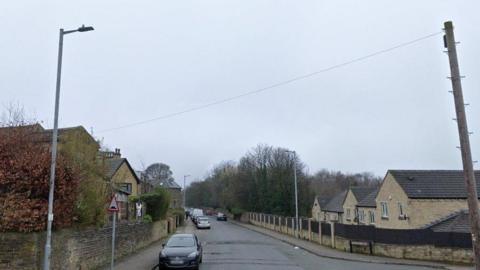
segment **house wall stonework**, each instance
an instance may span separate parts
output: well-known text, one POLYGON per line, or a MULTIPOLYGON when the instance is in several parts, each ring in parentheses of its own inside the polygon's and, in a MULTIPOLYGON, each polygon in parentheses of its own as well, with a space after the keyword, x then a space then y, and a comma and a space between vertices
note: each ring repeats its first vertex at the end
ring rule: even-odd
POLYGON ((452 213, 463 209, 467 209, 467 203, 465 199, 409 199, 406 194, 391 174, 387 174, 378 193, 376 200, 376 227, 382 228, 403 229, 415 229, 420 228, 435 221, 447 216, 452 213), (387 203, 388 209, 388 217, 382 217, 382 202, 387 203), (400 208, 399 203, 401 204, 406 218, 400 217, 400 208))
POLYGON ((409 219, 409 224, 411 228, 417 228, 421 227, 446 216, 454 212, 464 209, 468 209, 467 201, 463 199, 410 199, 408 208, 413 210, 408 213, 409 219))
POLYGON ((312 218, 317 221, 323 221, 323 216, 320 205, 317 199, 318 198, 315 198, 314 203, 312 209, 312 218))
POLYGON ((126 183, 131 184, 132 188, 131 195, 136 196, 139 194, 138 191, 138 184, 135 177, 131 171, 126 163, 124 162, 120 167, 112 178, 112 182, 118 184, 122 183, 126 183))
POLYGON ((183 196, 181 190, 182 189, 176 189, 170 188, 172 189, 168 189, 168 193, 169 192, 171 197, 170 200, 170 208, 181 208, 183 203, 183 196))
POLYGON ((355 220, 355 216, 356 206, 358 202, 353 193, 350 189, 347 193, 343 206, 344 211, 343 214, 343 224, 358 224, 355 220))
POLYGON ((376 200, 376 227, 382 228, 403 229, 408 229, 413 228, 409 223, 412 221, 409 219, 403 220, 399 219, 400 212, 398 204, 401 203, 404 211, 408 216, 412 210, 408 205, 409 200, 406 194, 390 173, 388 173, 383 182, 377 195, 376 200), (386 203, 388 211, 388 216, 382 216, 382 203, 386 203))

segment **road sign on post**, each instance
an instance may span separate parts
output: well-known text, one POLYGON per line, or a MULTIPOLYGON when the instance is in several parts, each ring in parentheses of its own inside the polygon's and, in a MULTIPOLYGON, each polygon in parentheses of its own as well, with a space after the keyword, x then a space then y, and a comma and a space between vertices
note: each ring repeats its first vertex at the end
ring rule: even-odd
POLYGON ((111 200, 110 204, 107 210, 111 212, 118 212, 119 210, 118 203, 116 199, 116 196, 114 195, 111 200))
POLYGON ((116 196, 114 195, 111 200, 110 204, 107 210, 113 214, 112 231, 112 241, 111 260, 111 270, 115 269, 114 268, 114 261, 115 241, 115 237, 116 221, 116 217, 117 213, 119 210, 118 203, 116 199, 116 196))

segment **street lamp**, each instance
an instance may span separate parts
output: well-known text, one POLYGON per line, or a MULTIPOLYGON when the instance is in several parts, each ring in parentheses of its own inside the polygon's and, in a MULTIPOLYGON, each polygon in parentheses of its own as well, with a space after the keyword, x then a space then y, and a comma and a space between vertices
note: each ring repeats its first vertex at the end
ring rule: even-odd
POLYGON ((285 150, 285 152, 290 153, 292 153, 294 158, 293 167, 294 173, 294 177, 295 195, 295 237, 297 238, 299 237, 298 233, 299 227, 298 208, 298 193, 297 182, 296 163, 296 153, 295 151, 285 150))
POLYGON ((192 175, 184 175, 184 181, 183 186, 184 190, 183 199, 183 206, 185 210, 186 207, 186 178, 192 175))
POLYGON ((94 30, 94 28, 90 26, 86 26, 82 25, 82 26, 75 30, 68 30, 60 29, 59 38, 59 46, 57 68, 57 76, 56 85, 55 102, 54 121, 54 125, 52 139, 51 160, 51 164, 49 186, 48 212, 47 221, 47 233, 45 247, 44 259, 44 263, 43 270, 50 270, 51 244, 51 235, 53 219, 53 203, 54 195, 55 173, 57 151, 58 129, 59 100, 60 96, 61 74, 62 59, 63 47, 63 37, 64 35, 76 32, 86 32, 94 30))

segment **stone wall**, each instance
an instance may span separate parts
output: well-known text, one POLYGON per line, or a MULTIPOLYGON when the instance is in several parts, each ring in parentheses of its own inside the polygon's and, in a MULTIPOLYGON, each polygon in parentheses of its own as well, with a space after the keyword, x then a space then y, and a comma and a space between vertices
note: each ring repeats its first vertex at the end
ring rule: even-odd
MULTIPOLYGON (((112 227, 105 227, 103 228, 71 229, 60 230, 53 233, 52 244, 52 256, 51 263, 52 269, 95 269, 108 264, 111 257, 111 243, 112 227)), ((0 233, 0 269, 41 269, 43 258, 43 254, 45 239, 45 233, 0 233)), ((138 224, 124 223, 117 224, 116 233, 116 246, 115 255, 116 259, 126 256, 161 239, 166 237, 176 230, 176 223, 174 217, 167 220, 159 221, 148 224, 142 223, 138 224)))
MULTIPOLYGON (((412 259, 419 260, 436 261, 452 263, 473 264, 473 253, 471 249, 444 247, 440 247, 432 245, 406 245, 392 244, 372 243, 372 251, 373 255, 398 258, 403 259, 412 259)), ((302 239, 333 248, 346 252, 351 252, 369 254, 371 249, 367 246, 353 246, 351 251, 350 240, 336 235, 332 239, 331 235, 320 234, 312 232, 311 219, 309 228, 301 228, 299 234, 302 239)), ((247 216, 250 224, 272 230, 286 235, 294 236, 294 230, 285 225, 285 218, 281 216, 281 225, 273 226, 268 223, 267 215, 256 213, 249 213, 247 216)), ((334 234, 334 225, 331 229, 334 234)))

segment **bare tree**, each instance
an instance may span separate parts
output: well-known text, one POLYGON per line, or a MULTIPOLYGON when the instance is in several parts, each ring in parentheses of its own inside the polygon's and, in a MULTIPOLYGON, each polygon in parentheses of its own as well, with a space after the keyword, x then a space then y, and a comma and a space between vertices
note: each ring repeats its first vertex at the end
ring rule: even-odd
POLYGON ((8 127, 23 126, 27 125, 32 124, 35 122, 33 119, 27 119, 24 107, 21 104, 17 103, 10 102, 9 104, 5 105, 0 120, 0 126, 3 127, 8 127))
POLYGON ((173 176, 172 178, 173 173, 170 169, 170 166, 166 164, 162 163, 153 163, 146 168, 144 173, 147 181, 151 183, 155 186, 159 186, 161 182, 168 181, 174 181, 173 176))

